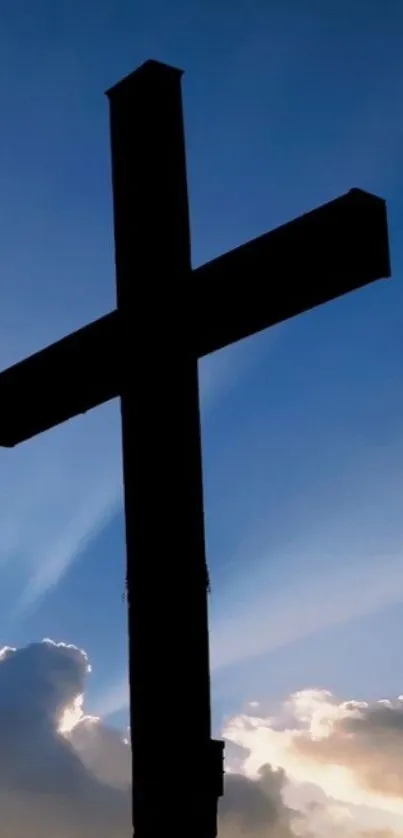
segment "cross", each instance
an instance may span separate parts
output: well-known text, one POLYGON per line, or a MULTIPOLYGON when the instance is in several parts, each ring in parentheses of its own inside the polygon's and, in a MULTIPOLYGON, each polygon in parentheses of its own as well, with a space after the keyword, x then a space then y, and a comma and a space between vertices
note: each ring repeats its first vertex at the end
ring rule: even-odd
POLYGON ((170 829, 180 838, 215 838, 218 802, 222 789, 222 743, 211 738, 207 595, 198 378, 198 358, 390 274, 386 202, 358 188, 193 270, 191 264, 180 70, 149 60, 108 92, 111 131, 117 306, 114 311, 0 373, 0 446, 11 447, 111 399, 120 396, 122 431, 129 625, 129 670, 133 764, 133 819, 136 838, 159 838, 170 829))

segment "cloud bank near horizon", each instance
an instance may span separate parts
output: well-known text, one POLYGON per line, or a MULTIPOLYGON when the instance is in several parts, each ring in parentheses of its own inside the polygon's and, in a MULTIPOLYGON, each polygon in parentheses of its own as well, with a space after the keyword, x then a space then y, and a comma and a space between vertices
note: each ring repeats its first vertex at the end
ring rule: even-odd
MULTIPOLYGON (((276 712, 267 713, 255 702, 227 721, 222 732, 227 742, 225 794, 219 805, 219 838, 386 838, 403 838, 403 697, 371 703, 354 699, 340 700, 326 690, 308 689, 290 695, 276 712)), ((86 653, 74 646, 47 640, 15 650, 5 647, 0 653, 0 798, 4 838, 22 838, 28 832, 35 838, 111 838, 126 838, 130 831, 130 746, 124 735, 83 711, 85 686, 90 667, 86 653)), ((164 736, 161 732, 161 754, 156 756, 156 771, 164 752, 164 736)))
POLYGON ((119 741, 121 748, 120 762, 129 749, 120 734, 104 727, 99 720, 86 718, 81 711, 81 700, 89 667, 88 659, 84 652, 71 645, 47 640, 18 649, 4 648, 0 655, 0 804, 2 815, 2 835, 6 838, 23 838, 27 833, 36 838, 105 838, 126 838, 130 830, 130 801, 129 786, 123 787, 118 774, 113 774, 113 742, 119 741), (82 759, 84 727, 91 727, 87 737, 92 743, 92 750, 88 745, 82 759), (101 767, 110 752, 107 775, 96 767, 102 751, 101 767), (73 743, 73 729, 77 738, 76 747, 73 743))
POLYGON ((403 696, 390 700, 384 699, 371 703, 355 699, 341 700, 324 689, 304 689, 288 697, 276 712, 265 712, 263 707, 256 703, 249 704, 245 711, 228 719, 223 732, 238 771, 252 782, 260 783, 268 765, 283 778, 282 797, 284 804, 298 814, 291 827, 299 835, 359 838, 369 836, 403 838, 403 696))

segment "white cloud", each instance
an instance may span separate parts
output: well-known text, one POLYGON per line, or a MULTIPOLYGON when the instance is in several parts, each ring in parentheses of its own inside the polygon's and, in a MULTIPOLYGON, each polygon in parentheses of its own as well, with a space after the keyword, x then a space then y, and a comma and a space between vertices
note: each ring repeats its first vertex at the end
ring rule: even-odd
POLYGON ((298 692, 288 698, 276 715, 267 716, 249 713, 237 714, 226 722, 223 733, 230 747, 241 748, 243 753, 242 771, 251 779, 258 779, 263 765, 270 764, 271 768, 285 771, 288 782, 285 799, 309 815, 310 828, 327 828, 322 834, 335 834, 328 829, 341 822, 346 834, 355 836, 369 829, 390 830, 397 835, 402 835, 403 813, 403 703, 398 699, 389 702, 381 701, 373 704, 355 700, 339 701, 327 690, 310 689, 298 692))
POLYGON ((2 837, 19 838, 27 834, 36 838, 102 838, 124 838, 130 833, 130 781, 125 785, 118 782, 125 765, 130 763, 128 746, 118 732, 106 728, 97 720, 83 717, 81 707, 89 666, 87 657, 83 651, 72 645, 47 641, 33 643, 21 649, 5 649, 0 656, 0 802, 2 814, 2 837), (62 734, 60 727, 65 728, 66 710, 75 711, 76 726, 62 734), (101 767, 106 763, 102 776, 96 767, 102 751, 101 767))

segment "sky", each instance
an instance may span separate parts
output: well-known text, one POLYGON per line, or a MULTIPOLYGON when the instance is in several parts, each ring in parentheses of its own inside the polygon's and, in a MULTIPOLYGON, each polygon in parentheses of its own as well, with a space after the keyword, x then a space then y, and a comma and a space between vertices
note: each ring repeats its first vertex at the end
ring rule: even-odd
MULTIPOLYGON (((194 267, 357 186, 387 199, 393 277, 282 324, 200 362, 207 551, 211 582, 210 615, 214 731, 227 740, 228 793, 222 807, 221 836, 235 838, 246 823, 247 838, 289 838, 301 834, 403 836, 403 767, 397 749, 403 729, 401 634, 403 622, 403 306, 401 226, 403 222, 403 8, 399 0, 244 2, 109 0, 83 3, 76 0, 3 0, 0 11, 0 368, 9 365, 112 309, 115 303, 108 105, 103 92, 149 57, 182 67, 193 256, 194 267)), ((119 404, 115 401, 12 450, 0 450, 0 645, 17 649, 0 660, 0 740, 7 716, 7 685, 27 701, 26 679, 9 660, 29 661, 33 694, 44 695, 39 677, 59 654, 75 660, 80 672, 62 694, 73 720, 83 712, 101 721, 80 721, 76 733, 60 731, 52 713, 28 713, 31 736, 46 715, 49 747, 37 738, 37 750, 69 744, 94 779, 88 755, 101 748, 107 771, 108 735, 119 741, 113 771, 126 778, 128 709, 124 544, 119 404), (46 638, 66 645, 36 644, 46 638), (82 661, 92 664, 84 679, 82 661), (96 748, 88 743, 96 729, 96 748)), ((122 812, 127 803, 116 799, 110 810, 122 812)), ((91 786, 88 800, 98 800, 99 789, 91 786)), ((7 777, 0 764, 0 794, 7 777)), ((82 834, 101 829, 97 819, 82 834)), ((300 284, 309 266, 301 265, 300 284)))

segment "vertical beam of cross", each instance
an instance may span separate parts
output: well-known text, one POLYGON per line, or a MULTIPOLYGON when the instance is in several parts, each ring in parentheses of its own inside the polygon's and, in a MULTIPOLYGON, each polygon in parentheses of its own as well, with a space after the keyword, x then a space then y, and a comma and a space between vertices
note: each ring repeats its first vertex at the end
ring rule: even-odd
POLYGON ((133 753, 133 813, 136 838, 160 838, 170 829, 178 836, 211 837, 217 797, 211 806, 208 759, 211 731, 207 608, 197 356, 191 351, 190 328, 192 305, 190 243, 181 93, 181 71, 151 61, 109 91, 111 129, 117 295, 123 352, 120 380, 126 522, 130 652, 131 730, 133 753), (210 822, 202 820, 203 810, 210 811, 210 822))

